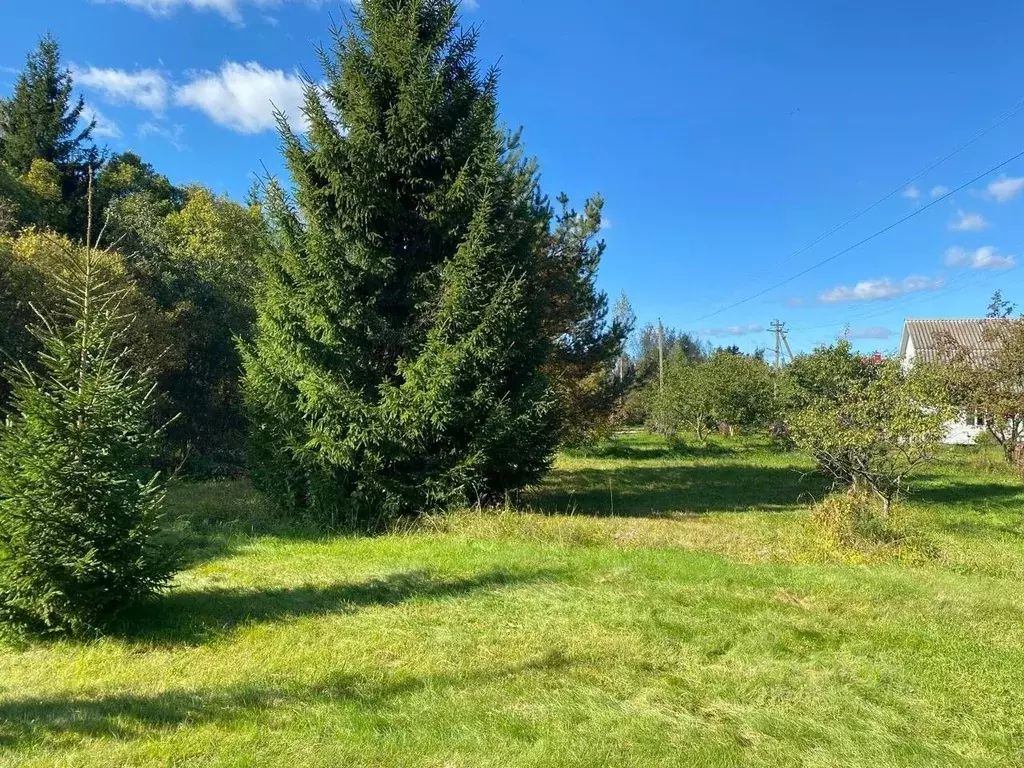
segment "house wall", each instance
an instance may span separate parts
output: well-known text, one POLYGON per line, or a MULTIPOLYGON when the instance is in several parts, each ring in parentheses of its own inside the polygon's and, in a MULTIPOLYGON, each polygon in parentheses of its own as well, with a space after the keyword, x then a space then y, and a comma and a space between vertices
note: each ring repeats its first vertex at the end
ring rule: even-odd
POLYGON ((911 367, 916 356, 916 352, 912 338, 907 337, 906 346, 904 353, 902 364, 904 371, 908 370, 911 367))
MULTIPOLYGON (((985 431, 984 427, 969 426, 965 418, 956 419, 946 424, 946 435, 942 443, 950 445, 972 445, 981 434, 985 431)), ((913 340, 905 330, 906 337, 902 363, 904 370, 910 369, 916 356, 916 351, 913 340)))
POLYGON ((984 427, 969 426, 964 418, 946 423, 946 436, 942 443, 950 445, 972 445, 980 435, 986 431, 984 427))

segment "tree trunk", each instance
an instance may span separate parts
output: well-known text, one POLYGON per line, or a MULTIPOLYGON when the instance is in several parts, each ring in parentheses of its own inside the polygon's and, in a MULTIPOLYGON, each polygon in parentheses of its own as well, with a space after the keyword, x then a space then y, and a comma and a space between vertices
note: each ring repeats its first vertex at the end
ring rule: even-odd
POLYGON ((888 520, 890 515, 892 504, 892 498, 888 496, 882 495, 883 517, 884 520, 888 520))

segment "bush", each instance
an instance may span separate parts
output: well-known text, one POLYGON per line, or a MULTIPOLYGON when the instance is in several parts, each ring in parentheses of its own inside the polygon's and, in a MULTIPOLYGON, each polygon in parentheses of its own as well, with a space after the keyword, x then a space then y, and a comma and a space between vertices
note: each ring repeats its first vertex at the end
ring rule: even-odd
POLYGON ((817 553, 829 557, 837 556, 845 560, 859 562, 895 557, 902 560, 917 561, 928 559, 936 555, 935 547, 909 517, 904 506, 892 507, 889 514, 884 514, 883 507, 872 492, 855 488, 830 495, 813 507, 809 522, 811 537, 817 553))
POLYGON ((121 324, 123 291, 107 291, 90 249, 69 249, 65 304, 59 316, 67 322, 66 328, 47 316, 32 330, 42 349, 37 372, 22 364, 9 377, 12 387, 12 414, 0 427, 0 621, 16 632, 66 632, 79 634, 101 630, 117 613, 166 586, 172 573, 170 558, 154 542, 164 487, 149 469, 158 433, 149 422, 150 384, 124 366, 125 352, 117 352, 124 330, 121 324))

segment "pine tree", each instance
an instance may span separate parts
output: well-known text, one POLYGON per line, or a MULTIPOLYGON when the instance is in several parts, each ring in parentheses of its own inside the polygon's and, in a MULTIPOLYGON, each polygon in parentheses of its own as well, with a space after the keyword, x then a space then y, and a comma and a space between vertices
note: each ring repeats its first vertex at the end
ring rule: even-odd
POLYGON ((112 289, 93 248, 68 250, 66 276, 62 281, 65 305, 57 315, 41 313, 32 331, 42 348, 36 369, 21 364, 8 374, 13 392, 11 415, 0 427, 0 622, 19 631, 86 633, 101 629, 122 610, 157 591, 169 583, 171 560, 153 542, 163 495, 163 484, 148 468, 157 435, 149 421, 150 386, 144 377, 125 367, 121 341, 127 324, 121 316, 122 291, 112 289))
POLYGON ((571 209, 567 195, 558 197, 560 209, 542 251, 541 274, 546 296, 543 328, 553 344, 545 369, 558 396, 562 424, 561 435, 563 442, 576 445, 608 429, 626 384, 624 377, 614 376, 614 368, 635 321, 631 316, 614 315, 610 323, 608 295, 596 288, 598 269, 606 248, 605 241, 597 239, 603 226, 603 201, 599 196, 588 200, 581 213, 571 209))
POLYGON ((517 135, 508 136, 497 124, 496 72, 481 74, 475 56, 477 32, 460 30, 454 0, 364 0, 347 29, 334 31, 332 50, 321 52, 327 86, 308 85, 305 108, 309 135, 300 138, 281 120, 285 152, 296 191, 293 203, 275 183, 266 192, 279 252, 262 260, 256 343, 245 354, 245 390, 254 428, 253 474, 258 483, 289 507, 334 523, 366 523, 439 506, 497 500, 537 480, 548 466, 558 432, 554 406, 541 366, 549 349, 541 325, 542 300, 536 253, 550 214, 538 191, 534 166, 524 160, 517 135))
POLYGON ((17 78, 13 95, 8 99, 0 101, 0 161, 15 175, 24 176, 32 171, 34 162, 48 164, 57 170, 62 198, 71 213, 64 231, 84 237, 85 201, 88 169, 99 165, 99 154, 90 142, 95 123, 84 121, 84 99, 73 99, 73 80, 69 69, 62 68, 59 45, 52 36, 48 35, 41 39, 35 51, 28 56, 25 68, 17 78))

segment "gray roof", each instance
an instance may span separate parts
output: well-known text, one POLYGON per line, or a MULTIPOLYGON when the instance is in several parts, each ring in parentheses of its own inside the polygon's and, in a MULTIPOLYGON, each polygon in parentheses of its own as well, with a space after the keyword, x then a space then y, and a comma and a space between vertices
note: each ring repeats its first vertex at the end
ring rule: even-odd
POLYGON ((912 339, 916 355, 921 361, 933 362, 940 347, 940 340, 946 335, 950 336, 956 343, 975 354, 985 355, 997 350, 1000 343, 997 336, 992 331, 1009 320, 985 318, 966 319, 906 320, 900 350, 901 356, 905 355, 908 339, 912 339))

